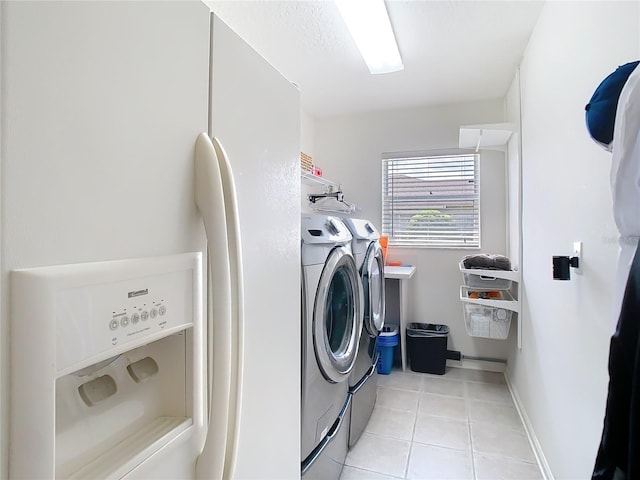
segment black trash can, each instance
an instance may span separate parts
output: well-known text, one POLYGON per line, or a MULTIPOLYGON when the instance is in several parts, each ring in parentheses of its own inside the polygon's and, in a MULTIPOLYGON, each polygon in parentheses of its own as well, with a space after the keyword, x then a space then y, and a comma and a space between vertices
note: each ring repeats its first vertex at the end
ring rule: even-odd
POLYGON ((428 373, 441 375, 445 373, 446 368, 447 344, 449 329, 447 325, 432 324, 426 323, 410 323, 406 330, 406 338, 409 357, 410 367, 412 371, 423 373, 428 373))

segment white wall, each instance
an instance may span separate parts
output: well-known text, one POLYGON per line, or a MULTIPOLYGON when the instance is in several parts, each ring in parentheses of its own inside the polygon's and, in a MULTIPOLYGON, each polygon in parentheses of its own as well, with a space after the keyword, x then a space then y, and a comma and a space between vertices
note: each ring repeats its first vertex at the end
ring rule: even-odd
MULTIPOLYGON (((6 324, 4 318, 4 309, 5 299, 3 294, 4 288, 5 276, 0 274, 0 413, 0 477, 6 477, 8 472, 8 421, 9 393, 7 388, 7 379, 9 378, 8 351, 8 340, 5 328, 6 324)), ((3 62, 2 53, 0 53, 0 125, 3 118, 3 83, 3 62)), ((3 181, 3 177, 1 165, 3 160, 3 145, 1 129, 0 130, 0 208, 2 207, 3 189, 2 185, 3 181)), ((0 40, 4 38, 4 33, 2 8, 0 6, 0 40)), ((2 222, 0 216, 0 267, 2 264, 2 255, 1 240, 4 232, 2 222)))
MULTIPOLYGON (((300 121, 300 134, 301 140, 300 147, 301 151, 311 156, 315 161, 315 120, 305 112, 301 110, 300 121)), ((321 186, 315 185, 308 185, 302 182, 301 189, 301 212, 308 213, 312 213, 313 211, 310 207, 307 197, 309 194, 316 193, 322 193, 323 189, 321 186)))
POLYGON ((521 270, 521 179, 521 149, 520 126, 520 98, 519 81, 520 75, 518 70, 506 96, 505 101, 506 115, 512 126, 512 133, 507 145, 507 239, 508 247, 507 252, 514 268, 521 270))
POLYGON ((315 150, 315 122, 313 118, 304 111, 301 110, 300 115, 300 136, 301 138, 300 143, 302 152, 304 152, 313 157, 315 150))
MULTIPOLYGON (((384 152, 425 151, 458 148, 459 125, 503 122, 503 101, 495 100, 468 104, 446 105, 415 109, 372 113, 355 116, 315 120, 315 152, 314 159, 323 170, 324 176, 342 184, 346 200, 357 204, 362 210, 355 215, 371 220, 380 230, 381 226, 381 157, 384 152)), ((415 321, 448 324, 451 329, 448 348, 459 350, 467 355, 506 358, 509 344, 515 336, 513 328, 508 342, 468 337, 465 331, 459 289, 462 279, 457 265, 461 257, 476 250, 389 248, 389 259, 402 261, 417 266, 417 272, 410 283, 409 321, 415 321)), ((482 252, 506 253, 505 175, 504 153, 494 151, 481 151, 482 252)))
MULTIPOLYGON (((510 351, 508 372, 554 477, 560 479, 590 478, 601 433, 608 378, 607 371, 608 348, 612 325, 610 309, 617 249, 617 236, 611 212, 609 181, 610 156, 590 140, 584 123, 584 107, 601 80, 619 65, 640 57, 640 7, 638 2, 546 2, 521 65, 522 143, 522 194, 524 303, 523 308, 523 347, 510 351), (584 276, 573 275, 570 282, 552 281, 551 256, 571 253, 573 241, 584 241, 584 276)), ((508 98, 508 120, 517 122, 515 84, 508 98)))

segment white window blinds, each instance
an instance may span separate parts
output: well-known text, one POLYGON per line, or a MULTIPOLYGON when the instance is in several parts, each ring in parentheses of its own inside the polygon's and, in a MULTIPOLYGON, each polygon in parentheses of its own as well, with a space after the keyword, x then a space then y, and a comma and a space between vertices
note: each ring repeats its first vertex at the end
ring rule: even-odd
POLYGON ((435 156, 422 156, 382 159, 383 234, 388 235, 390 244, 425 247, 480 247, 480 223, 478 154, 435 156))

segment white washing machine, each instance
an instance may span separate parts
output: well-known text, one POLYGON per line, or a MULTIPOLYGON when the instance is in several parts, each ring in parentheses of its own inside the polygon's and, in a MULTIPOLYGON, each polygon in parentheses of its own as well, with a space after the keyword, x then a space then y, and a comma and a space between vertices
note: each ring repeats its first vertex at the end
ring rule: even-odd
POLYGON ((303 215, 301 221, 302 304, 301 433, 301 473, 305 480, 318 479, 331 480, 339 478, 347 454, 351 395, 348 383, 349 376, 355 364, 362 327, 363 293, 360 278, 351 249, 352 236, 342 221, 336 217, 317 215, 303 215))
POLYGON ((351 410, 349 441, 349 447, 353 446, 362 434, 370 418, 376 402, 378 378, 376 367, 378 361, 377 338, 384 325, 385 308, 384 261, 381 247, 378 240, 380 235, 370 221, 362 219, 344 218, 343 221, 353 236, 352 249, 360 275, 364 294, 363 327, 355 366, 349 378, 349 388, 353 396, 351 410))

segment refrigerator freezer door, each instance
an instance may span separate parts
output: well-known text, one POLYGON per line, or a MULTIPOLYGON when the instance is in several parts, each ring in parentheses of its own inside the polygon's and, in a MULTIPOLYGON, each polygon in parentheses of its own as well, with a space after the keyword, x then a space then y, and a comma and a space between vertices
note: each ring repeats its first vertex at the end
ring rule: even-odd
POLYGON ((215 15, 212 23, 211 120, 209 136, 219 139, 227 153, 234 171, 242 244, 242 259, 244 267, 244 345, 241 416, 237 420, 239 426, 235 477, 268 479, 297 478, 299 474, 300 378, 300 194, 299 166, 300 116, 299 93, 296 88, 215 15))

